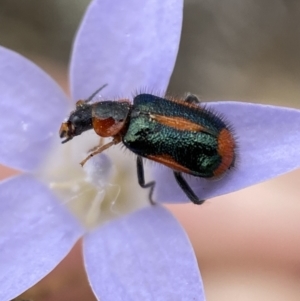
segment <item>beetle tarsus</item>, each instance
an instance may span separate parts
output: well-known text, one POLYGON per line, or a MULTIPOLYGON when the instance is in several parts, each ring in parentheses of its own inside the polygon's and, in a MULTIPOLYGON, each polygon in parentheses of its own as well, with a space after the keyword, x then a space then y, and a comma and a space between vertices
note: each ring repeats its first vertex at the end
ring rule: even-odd
POLYGON ((201 101, 200 100, 196 95, 192 94, 188 94, 186 98, 185 97, 185 102, 193 104, 199 104, 201 101))
POLYGON ((191 188, 183 177, 181 172, 174 171, 174 175, 176 180, 178 184, 186 195, 194 204, 199 205, 203 204, 205 201, 206 200, 201 200, 199 199, 191 188))

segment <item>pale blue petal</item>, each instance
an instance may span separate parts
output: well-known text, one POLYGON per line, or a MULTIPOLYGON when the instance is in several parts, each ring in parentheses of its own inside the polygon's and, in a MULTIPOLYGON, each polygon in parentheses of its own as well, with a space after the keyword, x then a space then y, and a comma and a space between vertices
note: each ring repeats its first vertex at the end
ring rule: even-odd
POLYGON ((143 209, 121 219, 109 223, 84 238, 84 258, 88 277, 95 295, 102 301, 163 301, 167 300, 194 301, 200 301, 205 300, 203 286, 194 252, 186 235, 181 227, 171 214, 165 209, 157 205, 143 209))
POLYGON ((94 0, 90 5, 79 30, 74 45, 70 71, 72 97, 76 99, 85 99, 105 83, 109 85, 100 93, 105 97, 131 97, 135 92, 143 90, 154 91, 158 93, 166 90, 175 62, 179 45, 182 21, 183 1, 179 0, 126 0, 113 0, 94 0))
POLYGON ((0 279, 1 286, 0 293, 0 300, 5 301, 9 300, 17 296, 39 281, 51 271, 68 253, 75 243, 83 233, 83 230, 71 214, 63 207, 52 193, 44 186, 28 175, 22 175, 5 181, 0 183, 0 279))
POLYGON ((58 140, 58 131, 61 123, 66 114, 67 105, 67 101, 66 97, 58 85, 43 71, 31 62, 20 55, 10 50, 0 47, 0 110, 1 114, 0 131, 0 163, 14 168, 29 171, 34 170, 44 157, 49 148, 54 137, 58 140))

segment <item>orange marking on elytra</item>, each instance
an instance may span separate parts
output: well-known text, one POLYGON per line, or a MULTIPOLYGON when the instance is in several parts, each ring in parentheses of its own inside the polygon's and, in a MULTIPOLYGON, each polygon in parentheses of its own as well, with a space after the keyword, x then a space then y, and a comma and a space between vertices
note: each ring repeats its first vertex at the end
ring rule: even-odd
POLYGON ((161 124, 167 126, 177 129, 177 130, 188 131, 204 132, 209 133, 213 135, 214 133, 208 129, 200 125, 193 122, 182 117, 166 116, 160 115, 150 114, 150 117, 154 120, 155 120, 161 124))
POLYGON ((218 152, 222 159, 222 161, 218 168, 213 172, 216 177, 220 176, 221 175, 230 168, 233 164, 233 163, 235 155, 234 149, 235 151, 235 142, 233 137, 229 130, 225 128, 225 129, 221 130, 221 131, 218 136, 218 152))
POLYGON ((189 169, 182 166, 174 160, 171 156, 165 155, 148 155, 147 158, 154 161, 161 163, 169 167, 174 170, 186 173, 190 173, 190 171, 189 169))

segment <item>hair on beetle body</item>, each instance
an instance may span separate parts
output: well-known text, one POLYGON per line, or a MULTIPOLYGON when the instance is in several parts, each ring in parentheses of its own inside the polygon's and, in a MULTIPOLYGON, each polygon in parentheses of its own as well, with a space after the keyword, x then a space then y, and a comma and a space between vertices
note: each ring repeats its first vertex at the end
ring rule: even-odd
POLYGON ((153 205, 152 195, 156 181, 146 183, 144 174, 143 157, 164 165, 172 169, 176 181, 188 198, 195 204, 201 204, 205 201, 196 195, 184 178, 183 173, 198 177, 215 179, 220 177, 235 165, 236 157, 236 141, 232 129, 222 117, 203 106, 195 95, 189 94, 183 99, 168 97, 161 97, 148 93, 141 93, 135 96, 132 103, 127 99, 120 99, 116 101, 109 100, 89 103, 98 92, 107 85, 104 85, 85 101, 80 100, 76 104, 76 108, 70 115, 68 120, 62 123, 59 133, 64 143, 92 128, 100 137, 112 137, 111 141, 94 149, 80 165, 84 165, 87 160, 115 144, 121 143, 132 152, 137 155, 137 175, 139 185, 143 188, 149 188, 149 200, 153 205))

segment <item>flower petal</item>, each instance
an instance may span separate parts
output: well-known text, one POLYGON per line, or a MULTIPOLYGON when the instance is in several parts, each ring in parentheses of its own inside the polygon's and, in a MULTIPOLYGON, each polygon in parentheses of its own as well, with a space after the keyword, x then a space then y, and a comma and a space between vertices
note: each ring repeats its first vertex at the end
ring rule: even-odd
POLYGON ((98 299, 104 301, 165 300, 179 300, 183 301, 198 300, 205 300, 202 282, 194 253, 184 231, 170 213, 161 206, 152 206, 136 212, 126 217, 110 223, 90 234, 84 239, 84 253, 86 269, 92 288, 98 299))
POLYGON ((57 135, 62 120, 65 116, 67 107, 66 97, 57 84, 43 71, 31 62, 20 55, 10 50, 0 47, 0 111, 2 115, 0 125, 0 139, 1 143, 0 152, 0 162, 11 167, 28 171, 34 170, 49 149, 53 135, 57 135))
POLYGON ((109 85, 100 93, 106 97, 131 97, 133 93, 145 89, 162 93, 166 90, 176 59, 179 44, 182 20, 183 0, 142 0, 115 0, 112 5, 111 0, 95 0, 90 5, 79 30, 73 50, 70 72, 72 96, 76 99, 85 99, 105 83, 109 85))
MULTIPOLYGON (((187 176, 188 183, 200 198, 207 199, 241 189, 272 178, 300 167, 300 111, 298 110, 266 105, 260 105, 237 102, 219 102, 207 104, 207 107, 211 108, 225 117, 231 124, 237 139, 238 146, 236 167, 228 172, 224 177, 218 180, 208 180, 201 178, 187 176)), ((174 180, 172 170, 162 167, 155 168, 156 185, 154 199, 160 201, 169 203, 188 202, 187 198, 174 180)))
POLYGON ((0 300, 9 300, 17 296, 37 282, 51 271, 67 254, 79 238, 84 232, 77 222, 58 202, 49 190, 29 175, 23 175, 3 181, 0 185, 0 219, 1 223, 0 232, 0 281, 1 285, 0 296, 0 300))

